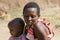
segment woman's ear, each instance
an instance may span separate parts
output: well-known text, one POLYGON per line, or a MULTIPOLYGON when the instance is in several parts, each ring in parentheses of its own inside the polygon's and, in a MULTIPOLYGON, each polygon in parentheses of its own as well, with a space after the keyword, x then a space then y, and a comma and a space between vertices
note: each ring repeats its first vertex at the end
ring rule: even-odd
POLYGON ((37 16, 40 17, 40 15, 37 16))

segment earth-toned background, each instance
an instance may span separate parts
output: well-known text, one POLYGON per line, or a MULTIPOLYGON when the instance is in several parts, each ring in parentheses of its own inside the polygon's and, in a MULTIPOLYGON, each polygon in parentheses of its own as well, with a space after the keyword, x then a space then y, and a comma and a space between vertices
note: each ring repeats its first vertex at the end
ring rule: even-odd
POLYGON ((25 4, 31 1, 33 1, 37 3, 38 3, 39 7, 40 5, 41 12, 40 10, 41 17, 39 18, 43 19, 41 18, 46 18, 48 23, 49 21, 51 24, 51 26, 54 31, 54 38, 53 36, 52 40, 60 40, 60 0, 0 0, 0 40, 8 40, 8 39, 10 36, 9 31, 7 25, 9 21, 17 17, 19 17, 23 18, 22 12, 23 14, 23 8, 25 4))

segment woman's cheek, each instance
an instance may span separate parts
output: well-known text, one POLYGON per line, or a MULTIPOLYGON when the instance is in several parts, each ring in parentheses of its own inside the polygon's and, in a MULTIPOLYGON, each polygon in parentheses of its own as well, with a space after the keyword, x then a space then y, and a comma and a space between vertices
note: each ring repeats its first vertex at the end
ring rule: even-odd
POLYGON ((37 21, 37 19, 33 19, 33 23, 36 23, 37 21))

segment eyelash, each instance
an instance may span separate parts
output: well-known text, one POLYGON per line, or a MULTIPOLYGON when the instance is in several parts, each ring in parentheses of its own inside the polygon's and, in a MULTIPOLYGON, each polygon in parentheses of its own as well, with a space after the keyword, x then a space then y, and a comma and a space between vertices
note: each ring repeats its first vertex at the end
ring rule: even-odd
MULTIPOLYGON (((35 16, 36 15, 31 15, 31 18, 34 18, 35 16)), ((23 17, 28 18, 30 17, 27 15, 23 17)))

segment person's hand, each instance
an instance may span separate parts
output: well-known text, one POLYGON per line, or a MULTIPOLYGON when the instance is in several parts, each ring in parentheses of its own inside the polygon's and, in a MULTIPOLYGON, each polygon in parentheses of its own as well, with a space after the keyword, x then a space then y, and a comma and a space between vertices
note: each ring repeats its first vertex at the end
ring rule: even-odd
POLYGON ((50 40, 52 38, 53 34, 49 34, 48 37, 50 40))
POLYGON ((51 34, 48 35, 48 40, 52 39, 51 38, 51 34))

